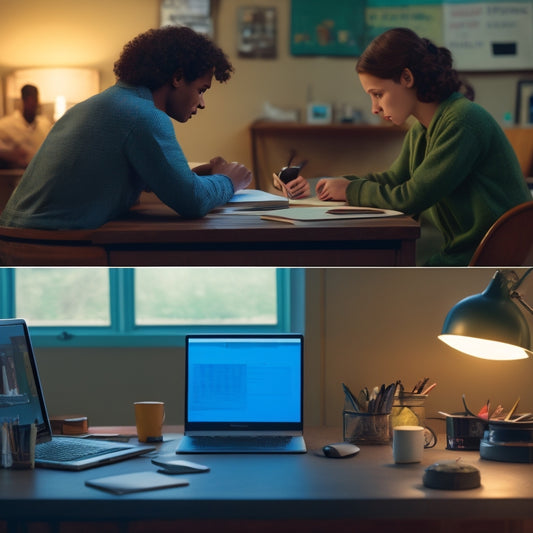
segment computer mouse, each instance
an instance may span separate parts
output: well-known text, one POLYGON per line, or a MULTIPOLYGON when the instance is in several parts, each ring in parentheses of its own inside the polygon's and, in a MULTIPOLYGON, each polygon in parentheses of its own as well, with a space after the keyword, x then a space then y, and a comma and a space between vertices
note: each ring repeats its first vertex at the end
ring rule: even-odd
POLYGON ((165 473, 176 474, 208 472, 210 470, 207 466, 185 460, 179 459, 174 456, 160 456, 152 459, 152 463, 163 469, 165 473))
POLYGON ((346 442, 341 442, 325 445, 322 450, 325 456, 331 458, 344 458, 353 456, 357 454, 360 450, 360 448, 354 444, 346 442))

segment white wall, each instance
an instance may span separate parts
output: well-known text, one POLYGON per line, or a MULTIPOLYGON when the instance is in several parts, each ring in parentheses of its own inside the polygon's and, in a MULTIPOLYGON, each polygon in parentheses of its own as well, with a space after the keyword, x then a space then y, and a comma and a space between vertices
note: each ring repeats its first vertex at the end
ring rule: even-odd
MULTIPOLYGON (((355 58, 313 57, 292 57, 289 52, 290 1, 284 0, 221 0, 216 26, 216 40, 233 62, 236 72, 227 84, 215 84, 206 96, 207 109, 185 125, 176 125, 177 135, 188 158, 193 161, 207 160, 216 153, 251 166, 250 143, 248 129, 250 123, 261 115, 263 103, 268 101, 277 106, 304 109, 309 88, 315 99, 337 103, 348 103, 369 113, 369 100, 360 87, 355 74, 355 58), (237 57, 237 7, 254 5, 276 6, 278 15, 278 58, 274 60, 241 59, 237 57)), ((14 68, 42 66, 75 66, 96 68, 100 70, 102 89, 114 83, 113 66, 124 44, 137 34, 159 24, 159 0, 0 0, 0 77, 14 68)), ((468 76, 478 92, 478 101, 500 121, 505 113, 514 110, 516 81, 530 73, 488 73, 468 76)))

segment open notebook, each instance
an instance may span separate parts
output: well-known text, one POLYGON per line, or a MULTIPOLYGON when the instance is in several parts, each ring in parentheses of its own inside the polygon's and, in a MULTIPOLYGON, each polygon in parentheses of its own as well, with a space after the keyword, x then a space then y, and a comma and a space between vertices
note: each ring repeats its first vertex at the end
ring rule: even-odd
POLYGON ((177 453, 304 453, 306 449, 303 434, 303 336, 295 334, 266 335, 191 335, 186 337, 186 353, 185 376, 186 382, 184 435, 178 446, 177 453))
POLYGON ((27 326, 23 319, 8 319, 0 321, 0 419, 3 423, 36 424, 37 432, 35 465, 43 467, 70 470, 80 470, 103 464, 114 462, 145 453, 155 449, 154 447, 133 445, 85 438, 52 436, 50 421, 48 416, 35 358, 27 326))

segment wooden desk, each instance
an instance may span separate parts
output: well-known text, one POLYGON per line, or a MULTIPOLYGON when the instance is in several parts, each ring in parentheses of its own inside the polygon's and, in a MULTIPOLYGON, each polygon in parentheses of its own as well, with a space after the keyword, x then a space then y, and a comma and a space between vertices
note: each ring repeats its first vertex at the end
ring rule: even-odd
MULTIPOLYGON (((0 263, 2 259, 2 247, 17 245, 24 247, 24 238, 29 243, 51 247, 40 250, 36 264, 99 264, 113 266, 407 266, 415 264, 415 243, 420 234, 419 225, 412 218, 405 216, 370 219, 311 222, 296 226, 285 223, 261 220, 258 215, 234 216, 213 213, 199 220, 183 220, 169 208, 159 202, 147 202, 134 207, 126 219, 110 222, 95 230, 56 232, 32 230, 0 229, 0 263), (61 252, 62 238, 65 242, 61 252)), ((26 265, 33 259, 27 254, 21 257, 26 265)))
POLYGON ((405 129, 389 125, 343 124, 335 124, 313 125, 309 124, 265 121, 256 121, 250 127, 253 168, 257 188, 273 192, 272 173, 280 170, 287 162, 291 149, 297 152, 294 164, 307 158, 308 162, 303 173, 307 179, 325 176, 335 176, 353 173, 363 174, 386 169, 396 158, 400 151, 406 131, 405 129))
MULTIPOLYGON (((362 446, 359 455, 348 459, 327 459, 318 452, 325 444, 341 440, 342 428, 306 428, 304 435, 310 452, 302 455, 208 454, 182 457, 209 466, 211 472, 187 475, 189 486, 117 496, 84 486, 85 480, 112 475, 156 469, 147 456, 80 472, 68 472, 39 469, 32 471, 0 470, 0 532, 28 531, 72 533, 143 533, 189 531, 199 533, 259 533, 330 532, 334 531, 411 533, 416 532, 457 533, 525 533, 533 530, 533 465, 480 460, 479 452, 446 451, 442 437, 436 448, 425 450, 421 464, 395 465, 392 461, 392 451, 389 445, 362 446), (451 491, 424 488, 422 479, 425 468, 434 462, 459 460, 479 467, 482 486, 473 490, 451 491)), ((167 429, 159 452, 174 454, 180 435, 167 429)))

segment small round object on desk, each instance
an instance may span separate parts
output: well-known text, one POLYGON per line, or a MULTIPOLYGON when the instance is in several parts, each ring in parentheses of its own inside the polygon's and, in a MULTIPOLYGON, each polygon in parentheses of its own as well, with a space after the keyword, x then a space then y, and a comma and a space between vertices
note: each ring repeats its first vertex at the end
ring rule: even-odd
POLYGON ((462 490, 478 488, 481 484, 480 474, 479 470, 475 466, 456 461, 435 463, 427 467, 424 473, 423 482, 426 487, 437 489, 450 490, 462 490))

